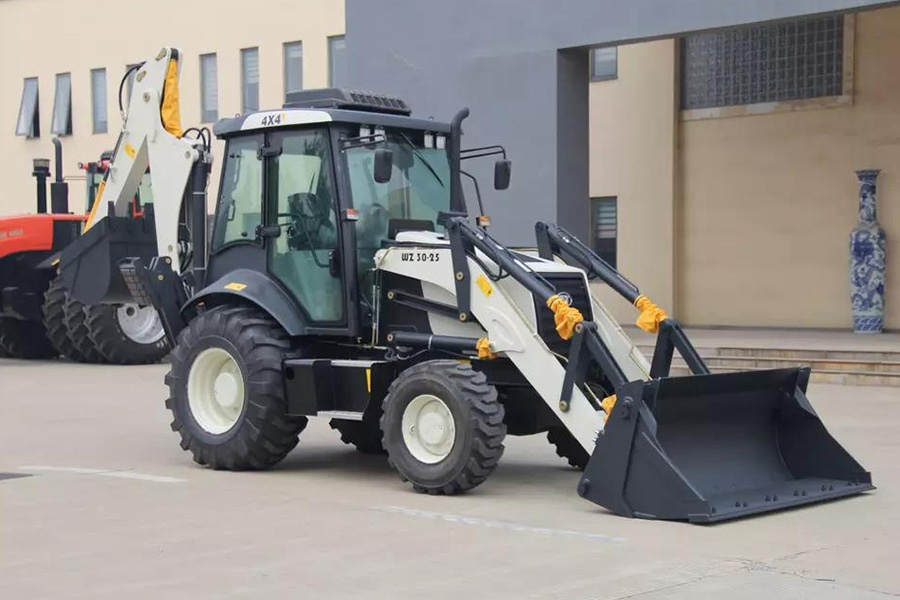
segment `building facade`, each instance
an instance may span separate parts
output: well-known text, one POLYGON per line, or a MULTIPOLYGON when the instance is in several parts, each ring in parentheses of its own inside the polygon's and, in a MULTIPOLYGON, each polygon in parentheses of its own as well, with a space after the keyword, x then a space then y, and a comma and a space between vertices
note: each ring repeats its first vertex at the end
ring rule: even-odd
MULTIPOLYGON (((593 82, 590 87, 590 191, 593 199, 615 198, 618 266, 689 325, 850 328, 848 232, 857 224, 858 204, 856 169, 879 168, 878 217, 888 237, 886 328, 900 329, 900 78, 895 58, 900 50, 900 9, 896 7, 784 24, 618 47, 617 77, 593 82), (703 45, 703 54, 715 57, 713 74, 689 62, 690 45, 703 45)), ((612 299, 610 303, 623 320, 631 311, 612 299)))
MULTIPOLYGON (((218 118, 240 114, 244 109, 282 106, 286 90, 346 84, 346 59, 344 41, 344 3, 340 0, 265 0, 251 10, 229 3, 206 0, 117 3, 114 9, 99 0, 0 0, 0 117, 6 124, 0 127, 0 215, 34 211, 35 184, 31 174, 33 157, 53 158, 52 138, 59 135, 64 150, 64 174, 70 183, 70 208, 77 211, 84 205, 84 189, 77 163, 97 160, 101 152, 112 149, 121 126, 118 103, 119 85, 129 66, 155 56, 163 44, 182 49, 180 97, 183 126, 210 125, 218 118), (36 111, 23 113, 31 105, 32 89, 36 90, 36 111)), ((218 165, 214 165, 210 194, 213 198, 218 185, 218 165)), ((221 157, 222 145, 214 149, 221 157)), ((123 98, 129 93, 126 81, 123 98)))
MULTIPOLYGON (((575 198, 560 191, 549 201, 520 194, 515 185, 527 175, 514 166, 514 184, 504 203, 488 203, 495 220, 520 228, 520 203, 547 203, 546 220, 558 212, 556 202, 586 225, 588 241, 660 304, 689 325, 849 328, 848 235, 857 218, 855 169, 880 167, 879 218, 888 235, 887 328, 900 329, 900 253, 895 249, 900 224, 900 74, 894 60, 900 47, 900 7, 820 17, 812 29, 793 19, 768 28, 756 26, 597 49, 588 64, 571 62, 587 82, 588 145, 589 193, 575 198)), ((228 4, 214 1, 127 3, 113 11, 97 0, 0 0, 0 118, 7 123, 0 144, 0 215, 34 210, 33 158, 52 156, 51 138, 60 136, 73 211, 84 204, 78 165, 113 147, 119 126, 119 84, 131 64, 155 54, 162 43, 182 48, 181 111, 184 125, 204 124, 251 109, 280 106, 289 90, 358 83, 347 66, 347 52, 354 52, 352 30, 345 43, 345 7, 341 0, 263 0, 256 11, 222 9, 228 4)), ((522 121, 474 112, 466 131, 475 142, 481 125, 507 128, 511 137, 522 131, 522 121)), ((531 91, 495 79, 466 75, 467 86, 496 86, 512 105, 531 91)), ((603 288, 600 292, 623 323, 633 318, 633 309, 603 288)), ((538 56, 525 52, 503 60, 509 72, 529 69, 538 56)), ((209 194, 214 197, 219 179, 215 170, 209 194)), ((560 119, 551 111, 538 119, 560 119)), ((416 61, 398 51, 397 60, 416 61)), ((416 85, 428 87, 420 74, 416 85)))

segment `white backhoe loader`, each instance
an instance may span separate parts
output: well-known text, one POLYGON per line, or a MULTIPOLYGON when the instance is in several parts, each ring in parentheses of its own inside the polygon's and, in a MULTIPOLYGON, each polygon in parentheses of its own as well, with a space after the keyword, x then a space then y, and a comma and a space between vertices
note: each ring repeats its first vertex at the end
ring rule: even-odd
POLYGON ((561 455, 585 471, 577 490, 584 497, 624 516, 710 522, 873 490, 870 475, 830 436, 805 396, 810 371, 801 368, 711 375, 679 325, 581 242, 557 225, 537 223, 537 251, 510 250, 488 234, 483 213, 470 223, 461 184, 463 162, 495 155, 495 189, 508 187, 511 166, 502 147, 460 148, 463 109, 449 123, 413 118, 401 99, 335 88, 292 93, 284 107, 218 121, 213 130, 226 146, 211 238, 207 241, 206 189, 210 162, 210 136, 201 130, 185 136, 176 120, 178 51, 166 48, 138 70, 128 119, 112 160, 101 207, 84 237, 62 254, 62 275, 72 294, 89 302, 130 302, 157 308, 173 346, 167 405, 182 446, 200 464, 224 470, 261 469, 274 465, 293 449, 309 417, 329 418, 344 440, 367 452, 384 452, 398 475, 422 493, 455 495, 482 484, 499 463, 505 436, 546 433, 561 455), (639 325, 660 333, 653 359, 648 363, 590 291, 589 279, 604 281, 640 309, 639 325), (132 220, 126 205, 149 162, 154 191, 151 219, 132 220), (678 350, 696 375, 669 377, 673 351, 678 350))

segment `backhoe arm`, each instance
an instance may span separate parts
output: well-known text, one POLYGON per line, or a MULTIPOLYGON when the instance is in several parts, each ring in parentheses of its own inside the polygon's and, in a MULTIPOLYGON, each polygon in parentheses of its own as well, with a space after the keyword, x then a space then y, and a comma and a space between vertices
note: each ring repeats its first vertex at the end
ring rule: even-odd
POLYGON ((99 187, 97 197, 84 228, 86 232, 109 214, 108 205, 112 203, 115 216, 124 217, 129 215, 130 204, 147 169, 152 165, 150 175, 152 183, 156 238, 159 255, 171 259, 174 270, 178 272, 185 268, 179 257, 178 232, 183 200, 194 164, 202 160, 208 161, 202 140, 182 137, 178 107, 178 87, 180 52, 174 48, 163 48, 156 56, 139 67, 134 77, 128 111, 107 172, 99 187))

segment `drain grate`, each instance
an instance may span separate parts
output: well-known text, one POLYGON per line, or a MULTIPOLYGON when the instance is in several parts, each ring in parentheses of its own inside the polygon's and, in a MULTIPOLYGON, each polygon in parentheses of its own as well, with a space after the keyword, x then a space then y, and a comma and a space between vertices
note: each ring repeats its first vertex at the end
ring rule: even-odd
POLYGON ((0 472, 0 481, 12 479, 23 478, 32 476, 32 474, 22 473, 10 473, 0 472))

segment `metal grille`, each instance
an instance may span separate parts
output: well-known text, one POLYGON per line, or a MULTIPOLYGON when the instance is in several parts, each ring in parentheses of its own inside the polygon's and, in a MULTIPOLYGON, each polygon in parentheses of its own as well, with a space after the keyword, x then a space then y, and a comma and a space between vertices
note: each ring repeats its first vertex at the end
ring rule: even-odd
POLYGON ((844 16, 830 16, 770 25, 765 25, 687 36, 682 40, 682 109, 692 109, 729 106, 841 95, 843 87, 844 16))
POLYGON ((592 243, 594 251, 609 264, 614 267, 616 266, 617 226, 617 198, 613 197, 592 198, 592 218, 593 222, 592 243))

